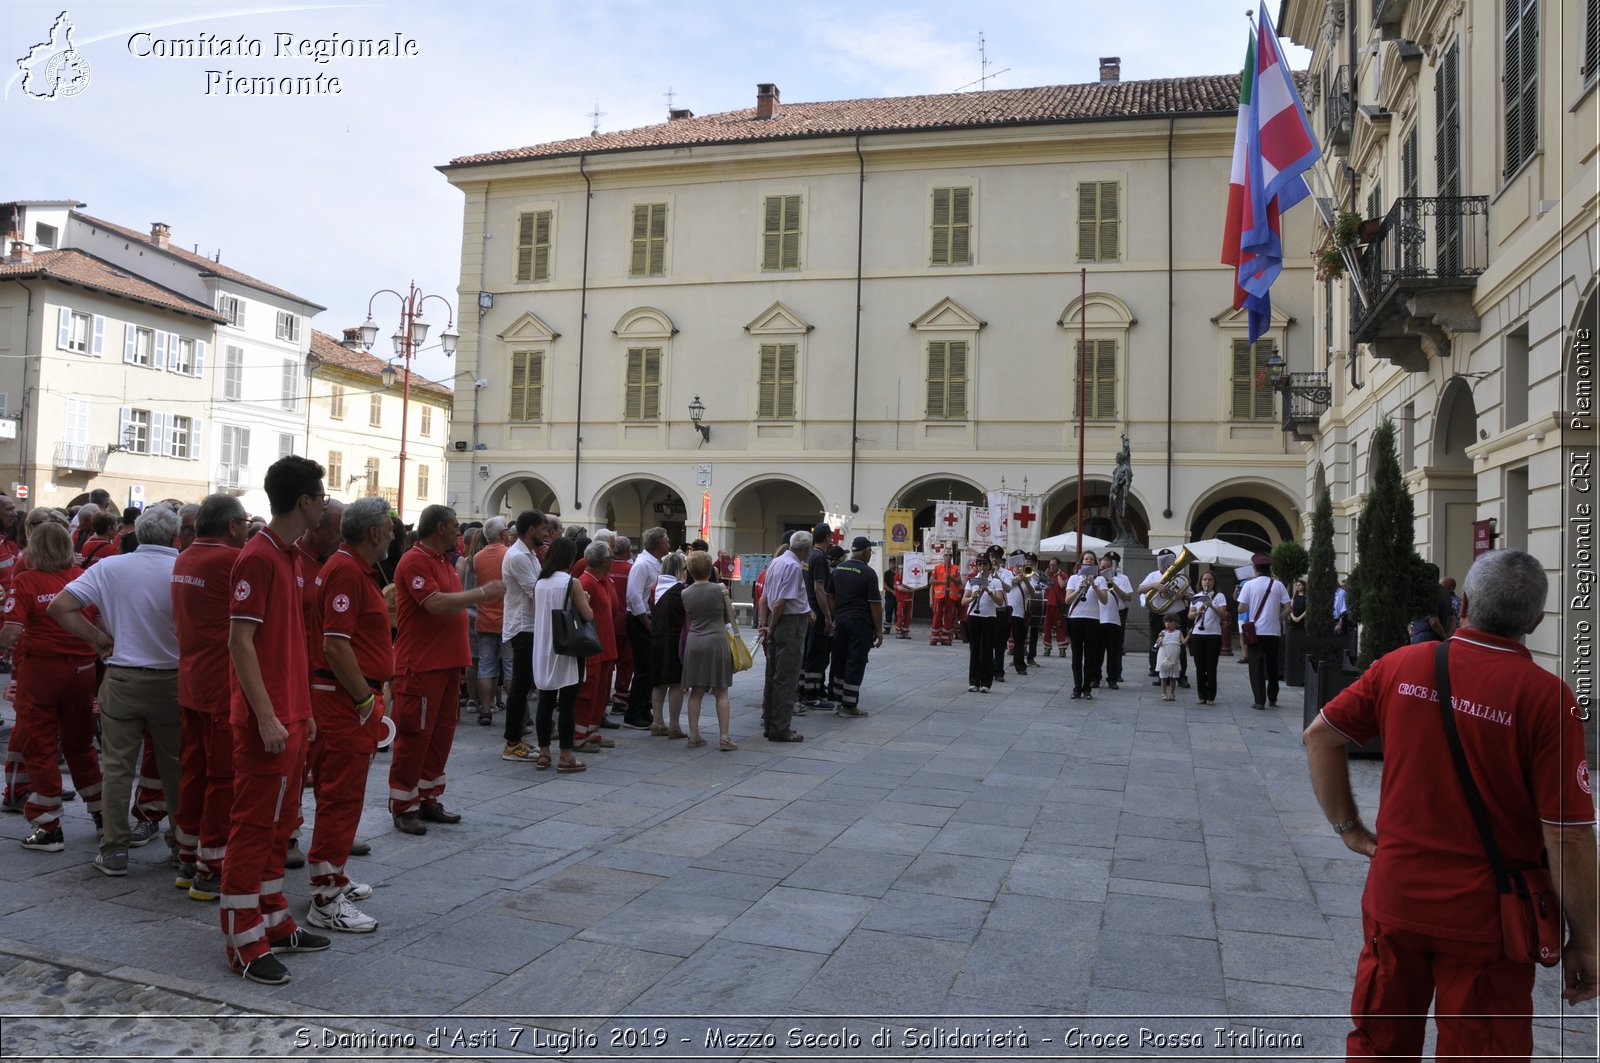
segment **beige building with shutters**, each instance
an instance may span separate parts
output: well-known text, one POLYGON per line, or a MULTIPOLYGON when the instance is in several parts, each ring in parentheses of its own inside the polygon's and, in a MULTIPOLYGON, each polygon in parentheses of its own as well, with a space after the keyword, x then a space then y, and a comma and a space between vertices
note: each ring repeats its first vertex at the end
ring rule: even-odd
MULTIPOLYGON (((1138 536, 1155 544, 1220 535, 1262 549, 1300 532, 1305 456, 1287 437, 1265 362, 1276 350, 1297 370, 1312 371, 1309 260, 1286 262, 1269 337, 1251 348, 1219 252, 1239 89, 1238 75, 1121 83, 1113 60, 1096 83, 937 96, 783 104, 775 86, 760 85, 755 108, 701 117, 680 110, 661 125, 460 158, 440 169, 464 195, 461 305, 481 307, 463 323, 457 358, 481 385, 461 397, 453 428, 448 499, 462 514, 514 513, 531 506, 631 533, 658 523, 693 538, 706 492, 714 547, 761 553, 784 527, 812 524, 822 512, 851 513, 854 530, 879 537, 888 505, 928 512, 934 498, 972 499, 1001 485, 1042 495, 1045 534, 1071 526, 1077 511, 1077 346, 1086 340, 1086 531, 1104 530, 1113 460, 1127 433, 1135 460, 1130 515, 1138 536)), ((1286 238, 1309 243, 1310 205, 1286 218, 1286 238)))
MULTIPOLYGON (((1597 617, 1556 612, 1572 601, 1582 531, 1572 507, 1594 498, 1584 486, 1596 446, 1593 391, 1600 205, 1600 0, 1505 0, 1496 4, 1287 0, 1279 30, 1313 52, 1307 110, 1329 157, 1319 182, 1336 207, 1368 221, 1368 231, 1353 251, 1355 271, 1314 285, 1314 351, 1331 380, 1331 407, 1310 416, 1303 497, 1308 501, 1326 484, 1334 502, 1341 568, 1353 562, 1354 526, 1370 480, 1370 439, 1383 417, 1394 420, 1405 478, 1415 501, 1417 550, 1459 581, 1473 559, 1474 521, 1494 519, 1500 545, 1529 550, 1550 566, 1552 616, 1528 640, 1535 653, 1554 666, 1579 620, 1597 617)), ((1319 225, 1308 250, 1328 239, 1319 225)))
MULTIPOLYGON (((326 489, 331 496, 347 502, 368 496, 384 496, 392 506, 401 503, 399 458, 405 370, 395 365, 395 384, 385 387, 383 376, 386 362, 360 348, 359 329, 346 330, 347 343, 314 329, 311 334, 306 386, 307 420, 303 428, 310 441, 308 456, 324 465, 326 489)), ((413 375, 410 391, 402 520, 413 524, 425 506, 445 501, 445 446, 449 435, 452 393, 449 387, 413 375)))

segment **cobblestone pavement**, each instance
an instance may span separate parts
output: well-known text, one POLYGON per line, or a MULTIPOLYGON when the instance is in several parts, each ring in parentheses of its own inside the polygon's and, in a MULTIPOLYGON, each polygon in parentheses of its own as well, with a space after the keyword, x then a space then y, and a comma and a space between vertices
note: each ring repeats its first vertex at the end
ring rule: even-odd
MULTIPOLYGON (((374 765, 361 833, 374 847, 351 871, 377 888, 363 908, 383 923, 374 935, 338 935, 329 953, 286 956, 294 981, 274 990, 232 977, 224 964, 215 908, 174 889, 162 845, 134 850, 128 877, 109 880, 92 870, 93 833, 80 803, 66 806, 67 852, 48 855, 0 845, 0 1056, 394 1058, 416 1056, 722 1057, 1305 1058, 1342 1057, 1365 868, 1329 831, 1311 795, 1300 745, 1300 690, 1286 687, 1280 709, 1252 711, 1243 667, 1223 658, 1220 706, 1163 703, 1135 654, 1123 689, 1071 702, 1069 662, 1054 658, 982 695, 966 691, 966 650, 892 640, 872 656, 859 721, 814 712, 796 723, 806 742, 776 746, 759 737, 759 671, 735 680, 734 753, 716 751, 714 713, 703 713, 711 743, 703 749, 625 729, 575 777, 499 760, 499 730, 462 720, 446 800, 466 818, 418 839, 393 832, 383 808, 387 756, 374 765)), ((1594 1059, 1596 1015, 1561 1010, 1554 974, 1539 974, 1537 1055, 1594 1059)), ((1379 764, 1357 761, 1353 772, 1365 810, 1375 812, 1379 764)), ((295 913, 307 904, 305 872, 289 873, 295 913)), ((6 834, 22 836, 21 817, 5 817, 6 834)))

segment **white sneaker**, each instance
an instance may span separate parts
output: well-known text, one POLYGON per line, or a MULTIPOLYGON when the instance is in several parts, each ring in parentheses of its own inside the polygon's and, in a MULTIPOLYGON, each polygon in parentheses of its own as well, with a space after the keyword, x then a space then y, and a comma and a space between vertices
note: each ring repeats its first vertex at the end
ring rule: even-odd
POLYGON ((373 892, 373 888, 370 884, 350 882, 343 891, 344 896, 351 901, 360 901, 370 898, 373 892))
POLYGON ((326 905, 320 905, 314 902, 309 907, 307 921, 312 926, 336 931, 354 933, 367 933, 377 930, 378 921, 362 912, 342 894, 326 905))

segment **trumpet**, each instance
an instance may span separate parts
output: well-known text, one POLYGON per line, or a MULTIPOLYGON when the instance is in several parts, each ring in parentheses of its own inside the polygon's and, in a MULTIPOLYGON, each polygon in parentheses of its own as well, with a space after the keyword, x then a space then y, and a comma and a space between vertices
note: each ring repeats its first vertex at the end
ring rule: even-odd
POLYGON ((1031 579, 1035 573, 1035 566, 1031 564, 1027 564, 1022 568, 1022 577, 1031 579))
POLYGON ((1154 613, 1167 613, 1173 606, 1185 601, 1192 591, 1187 577, 1182 574, 1182 570, 1195 562, 1194 556, 1185 545, 1180 551, 1174 562, 1162 573, 1158 586, 1149 592, 1147 599, 1147 607, 1154 613))

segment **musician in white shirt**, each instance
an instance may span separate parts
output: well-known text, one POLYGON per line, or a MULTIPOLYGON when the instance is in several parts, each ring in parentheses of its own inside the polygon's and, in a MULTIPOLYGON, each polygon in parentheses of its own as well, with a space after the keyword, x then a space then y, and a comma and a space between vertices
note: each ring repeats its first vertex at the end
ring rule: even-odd
POLYGON ((1133 592, 1131 583, 1120 570, 1121 556, 1116 550, 1108 550, 1100 562, 1101 575, 1106 581, 1107 596, 1099 611, 1099 632, 1101 643, 1101 653, 1094 661, 1094 668, 1089 677, 1091 688, 1099 686, 1102 676, 1102 660, 1107 689, 1115 690, 1122 681, 1122 663, 1124 643, 1123 616, 1133 592))
POLYGON ((1216 577, 1209 569, 1200 576, 1200 589, 1191 598, 1188 615, 1190 620, 1189 647, 1195 661, 1198 704, 1215 704, 1217 689, 1217 668, 1220 655, 1222 632, 1226 622, 1226 597, 1216 590, 1216 577))
POLYGON ((1071 697, 1075 699, 1092 697, 1090 684, 1092 675, 1099 671, 1099 659, 1102 649, 1099 627, 1101 612, 1111 598, 1105 577, 1100 574, 1098 559, 1092 550, 1081 553, 1078 569, 1068 580, 1064 608, 1068 618, 1068 628, 1071 644, 1074 687, 1071 697))
POLYGON ((999 581, 993 577, 991 563, 987 556, 978 558, 976 575, 965 583, 962 604, 966 608, 967 638, 969 649, 969 692, 989 692, 993 673, 993 658, 992 643, 996 630, 996 611, 1004 599, 1004 593, 999 581))

